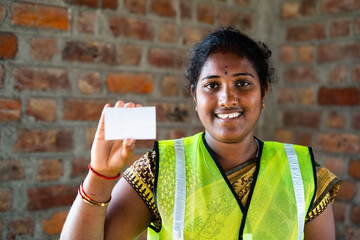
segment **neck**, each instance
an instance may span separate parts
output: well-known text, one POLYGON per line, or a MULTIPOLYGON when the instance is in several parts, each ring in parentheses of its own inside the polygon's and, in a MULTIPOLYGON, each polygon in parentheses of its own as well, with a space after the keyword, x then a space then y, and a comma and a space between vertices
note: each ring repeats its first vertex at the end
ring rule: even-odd
POLYGON ((232 143, 222 142, 214 138, 206 131, 205 136, 206 142, 215 154, 224 171, 232 169, 240 164, 256 157, 257 151, 257 145, 256 141, 253 136, 254 135, 249 135, 249 136, 241 140, 232 143))

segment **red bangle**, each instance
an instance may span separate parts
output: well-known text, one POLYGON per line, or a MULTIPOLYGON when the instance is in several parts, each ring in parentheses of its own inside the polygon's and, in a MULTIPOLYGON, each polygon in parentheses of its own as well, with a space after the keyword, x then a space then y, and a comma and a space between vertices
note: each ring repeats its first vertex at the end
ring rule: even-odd
POLYGON ((97 172, 92 168, 90 162, 88 166, 91 171, 96 175, 102 178, 109 180, 115 180, 119 178, 120 178, 121 174, 120 172, 114 177, 108 177, 101 174, 97 172))
POLYGON ((104 202, 98 202, 90 198, 85 192, 83 188, 83 181, 79 188, 78 192, 82 198, 84 202, 85 202, 91 205, 101 207, 107 206, 111 200, 111 195, 108 201, 104 202))

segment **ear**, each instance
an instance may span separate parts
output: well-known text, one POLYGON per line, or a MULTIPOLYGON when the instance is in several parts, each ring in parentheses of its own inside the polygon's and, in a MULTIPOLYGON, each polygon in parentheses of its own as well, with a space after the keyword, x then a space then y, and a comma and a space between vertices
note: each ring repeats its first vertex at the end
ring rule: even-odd
POLYGON ((190 87, 191 95, 192 97, 196 104, 196 90, 194 85, 192 83, 190 87))
POLYGON ((269 88, 269 84, 267 84, 265 89, 264 90, 262 98, 262 102, 263 100, 264 102, 267 95, 269 88))

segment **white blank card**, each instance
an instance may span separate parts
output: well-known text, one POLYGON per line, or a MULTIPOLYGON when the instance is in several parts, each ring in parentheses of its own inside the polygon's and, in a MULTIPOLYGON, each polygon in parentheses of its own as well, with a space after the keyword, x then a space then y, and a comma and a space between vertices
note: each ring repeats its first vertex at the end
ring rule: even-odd
POLYGON ((155 107, 147 107, 125 108, 116 108, 110 107, 105 109, 105 140, 109 140, 128 139, 126 138, 135 139, 156 139, 156 111, 155 107))

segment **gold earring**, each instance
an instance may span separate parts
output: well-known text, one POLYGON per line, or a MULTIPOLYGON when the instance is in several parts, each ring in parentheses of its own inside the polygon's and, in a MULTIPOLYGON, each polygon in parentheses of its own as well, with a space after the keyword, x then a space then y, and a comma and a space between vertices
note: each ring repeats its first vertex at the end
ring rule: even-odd
POLYGON ((262 103, 262 107, 265 111, 265 105, 266 104, 262 103))

